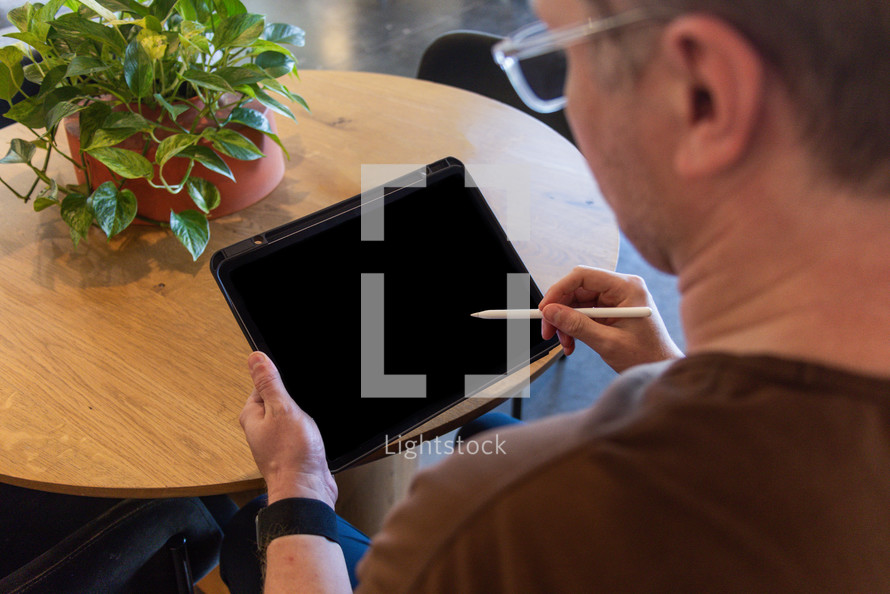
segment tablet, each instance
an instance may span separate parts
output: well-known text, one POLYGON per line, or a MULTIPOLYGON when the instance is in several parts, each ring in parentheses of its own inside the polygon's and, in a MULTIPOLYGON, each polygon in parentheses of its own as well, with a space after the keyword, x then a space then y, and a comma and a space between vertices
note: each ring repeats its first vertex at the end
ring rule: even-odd
MULTIPOLYGON (((211 258, 212 272, 251 347, 265 353, 274 361, 291 396, 316 421, 324 441, 331 471, 343 470, 486 386, 484 381, 470 387, 467 377, 494 377, 517 370, 550 351, 557 341, 541 339, 539 322, 520 321, 520 341, 527 335, 529 349, 508 349, 508 323, 516 345, 515 321, 476 319, 470 313, 508 307, 508 276, 529 273, 478 188, 472 183, 462 163, 450 156, 365 194, 366 217, 372 206, 382 209, 382 236, 363 241, 361 195, 217 251, 211 258)), ((531 280, 525 307, 536 309, 543 295, 531 280)), ((512 307, 517 307, 516 292, 512 292, 512 307)))

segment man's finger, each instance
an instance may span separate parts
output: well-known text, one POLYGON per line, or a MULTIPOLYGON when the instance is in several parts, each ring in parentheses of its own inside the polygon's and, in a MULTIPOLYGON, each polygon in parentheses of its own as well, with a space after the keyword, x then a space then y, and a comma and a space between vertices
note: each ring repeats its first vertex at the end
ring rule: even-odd
POLYGON ((586 266, 576 266, 570 273, 550 287, 542 300, 541 304, 559 303, 579 307, 576 303, 589 301, 596 306, 607 306, 611 307, 629 304, 629 301, 645 301, 646 295, 645 283, 641 278, 637 277, 586 266))
POLYGON ((560 331, 556 331, 557 336, 566 356, 570 355, 574 352, 575 346, 575 342, 574 338, 565 333, 560 331))
POLYGON ((589 345, 594 345, 598 343, 601 337, 601 333, 609 331, 608 327, 598 323, 569 307, 558 304, 549 304, 543 310, 543 315, 546 320, 558 329, 560 333, 572 337, 589 345))
POLYGON ((245 404, 246 405, 256 404, 263 405, 263 400, 255 388, 251 392, 245 404))
POLYGON ((248 359, 248 364, 258 399, 264 402, 273 401, 279 401, 289 397, 277 369, 270 359, 263 352, 253 352, 248 359))
POLYGON ((248 399, 239 416, 239 421, 243 429, 252 419, 263 419, 265 411, 265 406, 261 398, 258 397, 256 390, 253 390, 251 395, 248 399))

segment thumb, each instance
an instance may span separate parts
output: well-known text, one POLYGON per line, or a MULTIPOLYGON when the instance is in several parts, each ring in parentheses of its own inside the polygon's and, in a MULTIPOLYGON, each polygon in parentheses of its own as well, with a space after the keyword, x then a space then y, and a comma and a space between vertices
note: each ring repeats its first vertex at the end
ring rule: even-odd
POLYGON ((257 394, 261 400, 266 401, 280 400, 289 397, 281 379, 279 372, 272 361, 263 353, 258 351, 251 354, 248 359, 248 364, 250 372, 257 394))
POLYGON ((583 342, 589 346, 597 343, 603 331, 608 331, 608 327, 601 324, 565 305, 552 303, 546 306, 542 311, 544 319, 555 327, 562 333, 583 342))

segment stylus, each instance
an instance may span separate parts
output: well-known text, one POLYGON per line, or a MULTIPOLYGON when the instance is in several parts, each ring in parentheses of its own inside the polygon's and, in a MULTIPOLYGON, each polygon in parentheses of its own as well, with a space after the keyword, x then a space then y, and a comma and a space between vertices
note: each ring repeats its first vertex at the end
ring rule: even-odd
MULTIPOLYGON (((575 311, 592 318, 639 318, 651 316, 652 312, 651 308, 647 307, 597 307, 595 308, 576 308, 575 311)), ((485 319, 542 319, 542 312, 537 309, 522 310, 517 308, 510 310, 486 310, 471 314, 470 316, 485 319)))

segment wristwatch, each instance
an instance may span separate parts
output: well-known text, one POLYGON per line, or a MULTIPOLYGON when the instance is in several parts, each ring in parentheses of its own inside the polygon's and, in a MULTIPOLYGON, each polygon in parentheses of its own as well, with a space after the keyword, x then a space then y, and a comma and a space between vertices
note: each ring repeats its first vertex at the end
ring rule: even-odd
POLYGON ((289 498, 280 500, 260 510, 256 516, 256 541, 260 552, 264 553, 270 542, 276 538, 289 535, 306 534, 322 536, 335 543, 339 543, 336 514, 330 506, 320 500, 305 498, 289 498))

